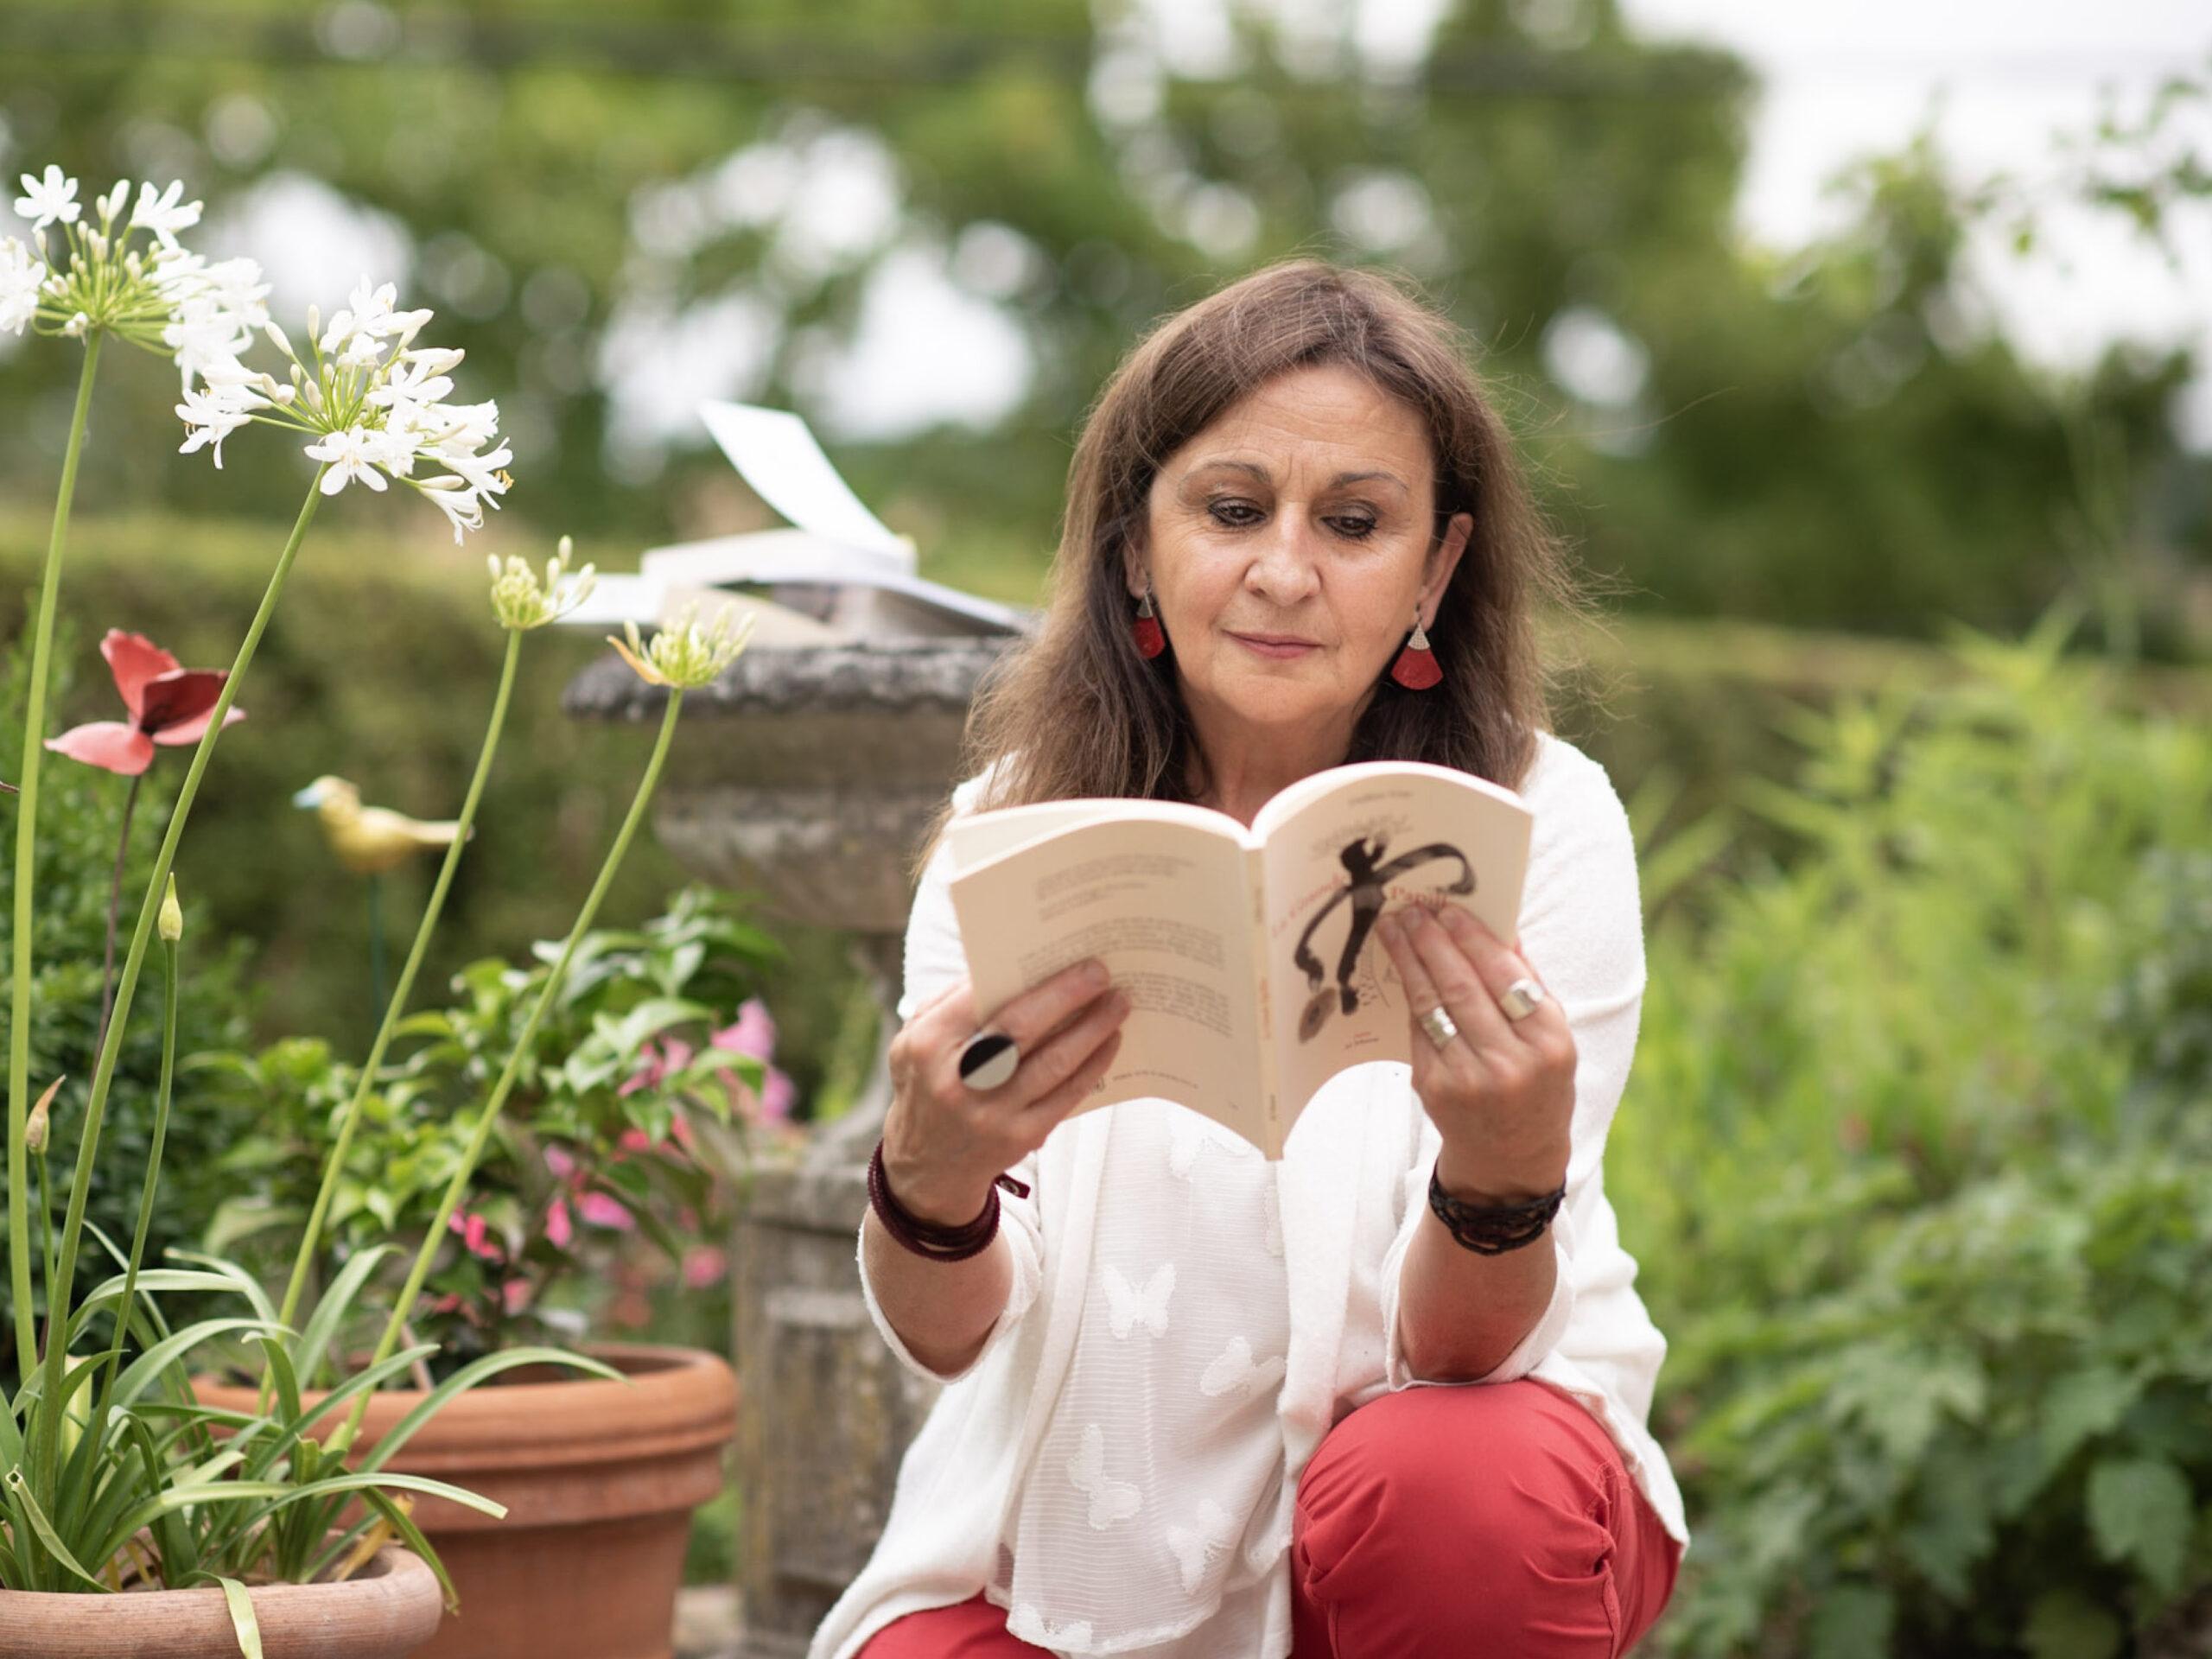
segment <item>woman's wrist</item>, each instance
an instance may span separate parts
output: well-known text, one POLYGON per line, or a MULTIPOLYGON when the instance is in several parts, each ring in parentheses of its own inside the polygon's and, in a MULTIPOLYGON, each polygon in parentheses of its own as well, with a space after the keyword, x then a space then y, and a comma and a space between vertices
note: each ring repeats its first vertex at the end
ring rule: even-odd
POLYGON ((1028 1188, 1007 1176, 1001 1175, 985 1190, 985 1198, 977 1214, 958 1224, 936 1223, 911 1212, 893 1189, 886 1173, 884 1145, 880 1140, 868 1167, 868 1185, 871 1211, 890 1237, 909 1253, 938 1262, 962 1262, 982 1253, 995 1240, 1000 1222, 1000 1185, 1025 1197, 1028 1188))
POLYGON ((994 1184, 991 1172, 979 1176, 950 1170, 902 1151, 895 1134, 887 1130, 878 1147, 883 1176, 906 1213, 928 1224, 955 1228, 975 1221, 988 1205, 994 1184))
POLYGON ((1471 1205, 1504 1206, 1525 1203, 1545 1197, 1564 1185, 1571 1147, 1566 1145, 1510 1156, 1494 1149, 1479 1151, 1446 1142, 1439 1153, 1434 1170, 1437 1184, 1455 1198, 1471 1205))

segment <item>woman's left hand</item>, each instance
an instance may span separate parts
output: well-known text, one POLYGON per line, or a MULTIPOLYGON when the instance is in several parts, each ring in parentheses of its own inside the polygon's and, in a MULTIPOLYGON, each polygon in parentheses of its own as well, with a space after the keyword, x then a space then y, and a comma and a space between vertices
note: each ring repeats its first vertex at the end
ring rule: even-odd
POLYGON ((1537 979, 1529 965, 1478 919, 1448 904, 1437 913, 1410 905, 1380 920, 1375 931, 1397 968, 1408 1000, 1414 1086, 1444 1142, 1436 1173, 1446 1192, 1473 1201, 1512 1203, 1550 1192, 1563 1183, 1570 1150, 1576 1061, 1575 1039, 1556 999, 1547 995, 1524 1018, 1510 1020, 1500 1000, 1515 981, 1537 979), (1440 1046, 1421 1018, 1440 1007, 1458 1034, 1440 1046))

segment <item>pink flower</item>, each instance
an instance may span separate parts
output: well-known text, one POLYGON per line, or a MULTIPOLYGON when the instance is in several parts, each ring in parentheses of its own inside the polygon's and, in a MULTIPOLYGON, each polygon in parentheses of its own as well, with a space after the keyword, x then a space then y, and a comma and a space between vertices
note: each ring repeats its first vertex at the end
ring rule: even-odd
POLYGON ((623 1231, 631 1230, 634 1225, 633 1219, 626 1206, 607 1194, 588 1191, 580 1196, 577 1201, 577 1213, 586 1224, 623 1231))
POLYGON ((692 1289, 702 1289, 717 1283, 728 1272, 728 1259, 725 1251, 712 1246, 699 1244, 687 1249, 682 1260, 681 1274, 683 1283, 692 1289))
POLYGON ((483 1260, 497 1262, 504 1259, 504 1252, 488 1239, 488 1222, 482 1214, 456 1212, 450 1220, 451 1230, 461 1236, 466 1249, 483 1260))
MULTIPOLYGON (((753 997, 740 1007, 735 1022, 713 1033, 709 1040, 712 1048, 743 1055, 766 1063, 772 1059, 777 1039, 775 1025, 763 1001, 753 997)), ((739 1115, 770 1122, 787 1122, 797 1101, 797 1087, 788 1075, 768 1065, 758 1100, 730 1073, 722 1074, 739 1115)))
POLYGON ((646 1059, 618 1090, 618 1097, 625 1097, 640 1090, 657 1085, 666 1077, 677 1072, 690 1062, 695 1052, 690 1046, 678 1039, 671 1038, 661 1045, 648 1044, 643 1052, 646 1059))
POLYGON ((777 1039, 776 1027, 764 1002, 758 997, 749 999, 738 1008, 735 1022, 712 1034, 710 1044, 714 1048, 742 1054, 765 1062, 772 1058, 777 1039))
MULTIPOLYGON (((153 760, 156 745, 176 746, 197 743, 204 733, 227 675, 225 671, 185 671, 172 654, 157 647, 143 636, 111 628, 100 647, 130 716, 129 722, 101 721, 78 726, 45 742, 48 748, 121 775, 136 776, 145 772, 153 760)), ((245 717, 244 711, 234 707, 226 712, 226 727, 245 717)))
POLYGON ((798 1098, 796 1084, 789 1076, 772 1065, 766 1071, 762 1092, 760 1118, 765 1122, 779 1123, 788 1122, 798 1098))
POLYGON ((556 1198, 548 1210, 544 1230, 547 1240, 557 1249, 566 1249, 573 1238, 573 1230, 569 1208, 565 1198, 556 1198))
POLYGON ((517 1277, 506 1281, 502 1287, 502 1303, 505 1314, 510 1317, 517 1315, 528 1306, 531 1300, 531 1286, 526 1279, 517 1277))
POLYGON ((576 1168, 574 1159, 563 1147, 556 1145, 545 1147, 543 1154, 548 1169, 555 1175, 565 1181, 574 1177, 576 1168))

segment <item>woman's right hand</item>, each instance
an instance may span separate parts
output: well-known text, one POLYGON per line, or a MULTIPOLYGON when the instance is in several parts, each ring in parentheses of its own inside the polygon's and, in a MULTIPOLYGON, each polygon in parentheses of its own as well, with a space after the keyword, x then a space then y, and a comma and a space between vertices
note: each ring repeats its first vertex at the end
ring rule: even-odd
POLYGON ((950 1226, 965 1225, 982 1212, 994 1179, 1035 1150, 1108 1072, 1118 1047, 1128 1000, 1110 988, 1103 965, 1094 960, 1076 964, 1002 1006, 989 1025, 1014 1039, 1021 1058, 1012 1079, 996 1089, 978 1091, 963 1081, 957 1068, 962 1052, 980 1026, 970 982, 963 979, 919 1009, 894 1038, 887 1052, 893 1093, 882 1143, 885 1176, 900 1206, 922 1221, 950 1226))

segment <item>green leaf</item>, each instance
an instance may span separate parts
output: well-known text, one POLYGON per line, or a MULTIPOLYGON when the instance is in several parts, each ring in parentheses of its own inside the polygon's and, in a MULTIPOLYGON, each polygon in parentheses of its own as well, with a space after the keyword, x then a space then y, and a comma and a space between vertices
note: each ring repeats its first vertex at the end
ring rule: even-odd
POLYGON ((39 1541, 59 1564, 94 1588, 105 1592, 109 1588, 80 1564, 66 1546, 29 1489, 29 1484, 19 1468, 7 1473, 5 1481, 39 1541))
POLYGON ((219 1575, 218 1580, 223 1591, 234 1631, 245 1659, 264 1659, 257 1614, 246 1586, 236 1579, 219 1575))
POLYGON ((429 1566, 441 1586, 443 1605, 448 1613, 458 1613, 460 1603, 459 1594, 437 1551, 407 1511, 378 1488, 363 1488, 360 1497, 389 1525, 403 1544, 429 1566))
POLYGON ((594 1030, 607 1039, 619 1054, 628 1058, 646 1042, 672 1026, 710 1018, 714 1010, 690 1000, 670 997, 656 997, 642 1001, 616 1021, 604 1015, 594 1016, 594 1030))
POLYGON ((2088 1486, 2088 1510, 2092 1535, 2101 1553, 2113 1563, 2133 1563, 2161 1593, 2171 1595, 2177 1588, 2194 1518, 2194 1502, 2188 1480, 2172 1463, 2158 1458, 2107 1459, 2099 1461, 2091 1471, 2088 1486))
POLYGON ((362 1473, 376 1471, 451 1399, 495 1376, 526 1365, 542 1363, 564 1365, 589 1375, 625 1382, 622 1374, 606 1363, 553 1348, 525 1346, 507 1350, 474 1360, 450 1376, 379 1439, 375 1448, 359 1465, 362 1473))
POLYGON ((296 1375, 310 1385, 338 1329, 367 1277, 387 1255, 397 1253, 397 1245, 385 1244, 355 1253, 325 1292, 302 1332, 294 1355, 296 1375))
POLYGON ((2120 1652, 2125 1631, 2118 1619, 2071 1590, 2053 1590, 2036 1599, 2019 1632, 2021 1643, 2034 1659, 2113 1659, 2120 1652))
POLYGON ((2139 1382, 2109 1365, 2099 1365, 2068 1374, 2054 1381, 2044 1396, 2039 1415, 2043 1450, 2050 1467, 2056 1468, 2087 1440, 2115 1428, 2140 1393, 2139 1382))
POLYGON ((1872 1659, 1888 1652, 1896 1617, 1895 1598, 1888 1590, 1867 1583, 1846 1583, 1829 1589, 1816 1604, 1807 1626, 1807 1659, 1872 1659))

